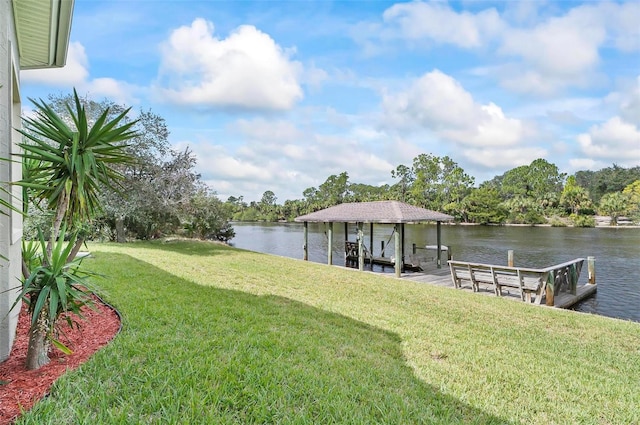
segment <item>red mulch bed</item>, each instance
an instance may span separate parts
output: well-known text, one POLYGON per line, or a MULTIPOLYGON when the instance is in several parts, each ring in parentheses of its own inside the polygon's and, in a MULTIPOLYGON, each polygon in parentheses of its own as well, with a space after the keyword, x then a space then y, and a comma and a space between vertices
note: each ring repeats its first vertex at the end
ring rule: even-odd
POLYGON ((62 333, 58 339, 73 351, 72 355, 67 355, 52 347, 50 354, 51 363, 37 370, 28 371, 24 367, 27 353, 28 341, 29 316, 24 304, 20 314, 16 338, 9 358, 0 365, 0 414, 0 425, 10 424, 19 416, 21 412, 29 409, 39 400, 47 395, 54 381, 68 370, 75 369, 99 349, 107 344, 117 333, 120 327, 120 320, 117 314, 111 308, 96 300, 94 310, 87 307, 83 308, 84 319, 75 318, 80 325, 79 330, 75 325, 72 330, 64 320, 60 320, 62 333))

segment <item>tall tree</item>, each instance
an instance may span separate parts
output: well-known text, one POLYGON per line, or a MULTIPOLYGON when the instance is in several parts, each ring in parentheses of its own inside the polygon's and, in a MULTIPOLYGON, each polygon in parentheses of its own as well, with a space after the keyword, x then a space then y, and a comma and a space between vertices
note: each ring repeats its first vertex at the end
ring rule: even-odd
POLYGON ((400 180, 393 187, 397 199, 403 202, 410 202, 409 197, 410 189, 412 185, 415 180, 415 177, 411 168, 401 164, 396 167, 396 169, 391 171, 392 178, 400 180))
POLYGON ((457 163, 447 156, 441 158, 430 154, 421 154, 414 158, 410 175, 414 178, 409 192, 413 204, 435 210, 442 210, 447 205, 450 211, 458 210, 458 205, 469 192, 475 180, 464 172, 464 171, 457 163))
POLYGON ((28 304, 32 319, 29 335, 29 345, 26 362, 28 369, 36 369, 49 362, 48 353, 49 341, 55 341, 52 335, 59 315, 68 310, 76 311, 83 302, 82 295, 74 285, 78 282, 74 274, 67 271, 65 264, 73 261, 83 241, 78 232, 83 226, 93 220, 103 207, 99 193, 102 187, 115 188, 122 176, 114 166, 131 161, 125 152, 126 142, 137 135, 132 129, 135 122, 124 123, 128 110, 123 111, 111 120, 109 109, 104 110, 92 124, 85 108, 74 89, 73 102, 65 105, 67 113, 66 119, 60 115, 48 104, 41 100, 32 100, 35 107, 35 116, 24 118, 24 129, 20 130, 26 141, 20 144, 24 152, 21 156, 27 166, 27 173, 19 183, 26 190, 27 198, 39 203, 45 203, 53 215, 49 240, 46 245, 41 237, 43 251, 41 263, 31 271, 28 264, 23 264, 24 284, 21 296, 28 304), (64 248, 64 234, 68 229, 72 233, 71 240, 75 243, 64 248))
POLYGON ((592 203, 588 195, 587 191, 577 184, 575 176, 569 176, 562 192, 560 200, 560 204, 564 207, 570 210, 572 214, 578 214, 581 209, 590 208, 592 203))
POLYGON ((640 166, 630 168, 626 168, 613 164, 612 166, 596 171, 579 171, 575 173, 577 183, 588 191, 595 205, 599 203, 601 197, 607 193, 620 192, 628 185, 632 183, 636 180, 640 179, 640 166))
POLYGON ((507 211, 501 204, 501 200, 497 190, 489 185, 481 185, 480 188, 472 189, 470 194, 462 200, 462 206, 470 222, 481 224, 502 224, 506 219, 507 215, 507 211))
POLYGON ((317 195, 321 203, 323 208, 340 204, 344 202, 344 200, 349 194, 348 189, 349 185, 348 184, 349 177, 347 172, 343 172, 338 175, 332 175, 328 177, 326 181, 319 186, 317 195))
POLYGON ((599 207, 600 212, 609 216, 611 220, 611 225, 617 225, 619 217, 625 215, 629 209, 629 198, 621 192, 606 193, 600 200, 599 207))

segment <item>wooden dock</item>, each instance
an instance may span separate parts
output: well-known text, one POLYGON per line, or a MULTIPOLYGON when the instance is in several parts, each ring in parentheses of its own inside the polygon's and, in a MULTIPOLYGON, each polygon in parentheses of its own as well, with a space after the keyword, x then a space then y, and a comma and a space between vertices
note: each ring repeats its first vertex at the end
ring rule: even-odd
MULTIPOLYGON (((449 267, 445 266, 438 270, 434 262, 432 267, 427 268, 420 272, 409 272, 403 273, 401 277, 404 279, 416 282, 430 284, 455 289, 449 267)), ((568 292, 561 292, 555 295, 554 304, 555 308, 569 309, 578 303, 596 293, 597 289, 597 285, 593 284, 577 285, 575 296, 568 292)), ((478 294, 492 296, 496 296, 492 285, 484 283, 479 283, 479 289, 478 294)), ((503 297, 519 301, 521 300, 519 290, 507 288, 503 292, 503 297)), ((473 288, 469 287, 463 287, 463 290, 467 290, 471 292, 473 288)), ((545 305, 545 298, 544 295, 541 305, 545 305)))

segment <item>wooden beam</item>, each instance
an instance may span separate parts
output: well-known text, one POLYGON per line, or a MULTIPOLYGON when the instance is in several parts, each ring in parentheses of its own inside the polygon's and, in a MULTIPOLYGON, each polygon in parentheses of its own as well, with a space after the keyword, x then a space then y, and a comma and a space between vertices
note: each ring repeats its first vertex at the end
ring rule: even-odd
POLYGON ((395 227, 395 265, 394 263, 395 269, 395 274, 397 278, 401 278, 402 268, 402 255, 401 242, 403 238, 402 231, 402 225, 396 224, 395 227))
POLYGON ((437 250, 436 257, 437 267, 439 270, 442 266, 441 255, 441 222, 437 220, 437 250))
POLYGON ((360 271, 364 271, 364 260, 363 237, 364 237, 363 230, 363 223, 358 221, 357 226, 357 231, 358 253, 358 267, 360 271))
POLYGON ((304 221, 303 234, 303 259, 304 261, 308 261, 308 222, 304 221))
POLYGON ((328 223, 327 235, 328 241, 328 252, 327 257, 328 261, 328 265, 332 265, 333 259, 333 222, 329 222, 331 223, 328 223))
POLYGON ((374 241, 373 230, 374 224, 372 223, 370 223, 369 228, 369 234, 370 232, 369 238, 370 246, 369 244, 370 255, 373 256, 374 254, 374 247, 373 245, 374 241))

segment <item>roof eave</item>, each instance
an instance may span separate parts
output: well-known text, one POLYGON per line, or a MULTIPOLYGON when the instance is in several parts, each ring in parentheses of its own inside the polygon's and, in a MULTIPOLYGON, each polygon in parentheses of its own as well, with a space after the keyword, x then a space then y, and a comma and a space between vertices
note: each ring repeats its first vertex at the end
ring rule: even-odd
POLYGON ((21 69, 36 69, 62 67, 66 64, 74 4, 74 0, 22 0, 18 2, 13 2, 13 8, 21 69), (40 19, 35 19, 34 15, 40 19))

